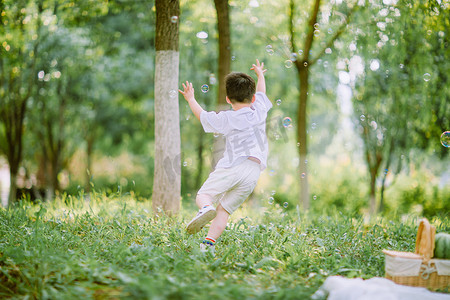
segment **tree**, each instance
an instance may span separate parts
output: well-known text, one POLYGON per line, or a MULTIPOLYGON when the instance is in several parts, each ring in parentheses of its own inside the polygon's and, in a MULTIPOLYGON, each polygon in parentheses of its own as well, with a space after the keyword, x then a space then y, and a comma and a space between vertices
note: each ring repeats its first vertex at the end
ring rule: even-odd
POLYGON ((181 179, 180 146, 180 138, 178 92, 179 52, 179 22, 180 9, 178 0, 155 0, 156 12, 156 35, 155 46, 156 50, 155 65, 155 167, 152 201, 153 210, 161 209, 166 213, 170 215, 176 214, 180 209, 181 179))
POLYGON ((299 168, 300 187, 299 202, 303 209, 309 210, 309 191, 308 180, 309 174, 307 168, 307 156, 308 152, 307 143, 307 107, 309 91, 309 87, 310 69, 325 52, 326 49, 332 47, 335 42, 346 28, 350 20, 350 16, 358 6, 355 4, 344 4, 343 9, 347 10, 347 14, 343 15, 339 12, 339 16, 344 16, 342 21, 335 33, 327 42, 322 42, 319 46, 320 50, 313 55, 313 45, 320 33, 319 28, 318 17, 321 5, 319 0, 314 1, 304 37, 303 47, 298 48, 295 26, 295 15, 296 5, 294 0, 290 0, 289 25, 291 53, 291 61, 295 64, 298 75, 299 92, 297 116, 297 141, 299 145, 298 149, 300 161, 299 168))
POLYGON ((29 5, 28 1, 0 1, 0 35, 4 41, 0 50, 0 96, 1 100, 0 105, 0 149, 6 155, 10 170, 11 185, 8 203, 12 204, 16 201, 17 181, 17 176, 22 159, 24 126, 28 104, 32 96, 36 79, 36 62, 38 55, 38 51, 41 22, 41 16, 44 9, 42 1, 38 1, 37 5, 29 5), (32 19, 27 21, 27 10, 33 10, 34 14, 32 19))
POLYGON ((413 4, 403 2, 396 6, 391 3, 373 5, 362 18, 372 20, 366 26, 353 33, 354 56, 360 55, 366 59, 362 61, 364 69, 353 84, 353 101, 360 134, 363 139, 365 159, 369 175, 369 212, 371 216, 383 211, 385 203, 384 194, 387 174, 394 176, 400 172, 410 150, 415 148, 424 150, 430 146, 434 151, 439 143, 438 138, 443 129, 449 126, 448 116, 449 112, 448 100, 450 96, 448 88, 448 61, 444 59, 448 53, 444 42, 445 36, 442 32, 448 32, 448 10, 439 4, 432 9, 430 2, 420 1, 413 4), (377 180, 380 180, 380 200, 377 204, 377 180), (415 47, 420 43, 423 47, 415 47))

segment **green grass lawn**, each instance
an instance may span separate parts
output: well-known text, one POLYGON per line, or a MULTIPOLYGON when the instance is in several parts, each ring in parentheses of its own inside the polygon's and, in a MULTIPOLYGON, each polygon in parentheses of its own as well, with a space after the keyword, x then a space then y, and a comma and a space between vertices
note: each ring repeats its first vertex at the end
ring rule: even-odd
MULTIPOLYGON (((330 216, 311 216, 301 214, 294 210, 287 212, 280 208, 272 207, 263 212, 255 213, 246 218, 233 218, 217 244, 215 257, 200 253, 198 247, 207 229, 194 236, 186 235, 185 225, 194 214, 194 209, 185 209, 181 215, 174 219, 153 216, 149 202, 137 202, 124 196, 108 197, 94 193, 88 203, 81 197, 69 197, 40 205, 23 202, 13 208, 0 210, 0 298, 55 299, 78 299, 83 298, 106 299, 124 298, 137 299, 306 299, 316 291, 327 277, 333 275, 368 278, 384 275, 384 256, 381 249, 414 251, 417 226, 417 220, 412 218, 405 222, 381 220, 369 225, 364 224, 363 220, 340 215, 330 216)), ((450 222, 448 218, 430 220, 437 227, 437 231, 450 231, 450 222)))

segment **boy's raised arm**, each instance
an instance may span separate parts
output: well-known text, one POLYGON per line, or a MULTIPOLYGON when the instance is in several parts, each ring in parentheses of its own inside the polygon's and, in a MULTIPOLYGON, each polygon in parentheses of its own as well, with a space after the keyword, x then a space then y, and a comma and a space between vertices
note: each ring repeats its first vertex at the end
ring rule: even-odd
POLYGON ((194 93, 194 89, 191 82, 186 81, 186 84, 182 83, 182 84, 184 91, 179 90, 179 91, 184 97, 188 103, 192 111, 198 120, 200 120, 200 115, 203 110, 203 109, 198 103, 195 98, 194 93))
POLYGON ((264 69, 264 64, 262 61, 261 64, 257 58, 256 60, 256 64, 253 64, 251 68, 251 70, 254 70, 257 77, 256 93, 257 92, 261 92, 266 93, 266 88, 264 74, 264 73, 268 70, 264 69))

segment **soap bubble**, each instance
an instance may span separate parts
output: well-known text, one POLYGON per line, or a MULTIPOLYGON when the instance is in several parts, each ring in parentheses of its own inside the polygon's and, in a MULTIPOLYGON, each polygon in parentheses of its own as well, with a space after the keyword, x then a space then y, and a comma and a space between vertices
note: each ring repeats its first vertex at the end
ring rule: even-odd
POLYGON ((205 84, 201 86, 201 90, 203 93, 207 93, 209 90, 209 86, 206 84, 205 84))
POLYGON ((317 124, 316 123, 312 123, 311 128, 312 130, 316 129, 317 124))
POLYGON ((269 55, 273 55, 274 53, 273 47, 271 45, 267 45, 266 47, 266 51, 269 55))
POLYGON ((170 90, 169 93, 169 97, 171 98, 175 98, 177 95, 177 91, 175 90, 170 90))
POLYGON ((286 128, 291 126, 292 120, 290 117, 285 117, 282 121, 283 126, 286 128))
POLYGON ((424 81, 428 82, 431 78, 431 75, 429 73, 425 73, 423 76, 424 81))
POLYGON ((299 56, 303 55, 303 50, 301 49, 299 50, 298 51, 298 55, 301 55, 299 56))
POLYGON ((362 122, 366 121, 365 120, 365 115, 364 114, 360 116, 361 123, 362 122))
POLYGON ((316 200, 317 198, 316 194, 315 196, 314 194, 313 199, 316 200))
POLYGON ((389 170, 387 169, 385 169, 384 172, 385 176, 387 174, 389 170))
POLYGON ((209 83, 213 85, 217 82, 217 80, 215 76, 215 74, 211 73, 209 77, 209 83))
POLYGON ((172 16, 171 19, 172 24, 173 23, 177 23, 178 21, 178 16, 172 16))
POLYGON ((197 33, 196 36, 197 38, 204 39, 208 38, 208 33, 205 32, 205 31, 201 31, 197 33))
POLYGON ((277 99, 279 100, 276 100, 276 104, 279 106, 281 104, 282 100, 281 99, 277 99))
POLYGON ((231 56, 231 60, 234 61, 236 60, 236 58, 233 54, 233 56, 231 56))
POLYGON ((294 62, 295 61, 297 60, 297 54, 295 53, 291 53, 290 58, 290 60, 294 62))
POLYGON ((291 68, 293 64, 294 63, 290 60, 286 60, 285 63, 285 67, 287 68, 291 68))
POLYGON ((440 138, 441 144, 445 147, 450 147, 450 131, 446 131, 444 132, 443 132, 440 138))
POLYGON ((183 164, 184 168, 185 167, 188 165, 187 161, 184 161, 183 164))
POLYGON ((305 178, 306 177, 306 173, 303 172, 301 175, 301 178, 305 178))
POLYGON ((287 208, 288 206, 288 202, 284 202, 283 205, 284 208, 287 208))
POLYGON ((273 197, 276 193, 276 191, 274 190, 273 191, 272 189, 271 194, 273 197))
POLYGON ((316 37, 320 35, 320 30, 316 30, 318 29, 314 30, 314 36, 316 37))
POLYGON ((268 203, 271 204, 275 203, 274 202, 274 198, 273 197, 269 197, 268 203))

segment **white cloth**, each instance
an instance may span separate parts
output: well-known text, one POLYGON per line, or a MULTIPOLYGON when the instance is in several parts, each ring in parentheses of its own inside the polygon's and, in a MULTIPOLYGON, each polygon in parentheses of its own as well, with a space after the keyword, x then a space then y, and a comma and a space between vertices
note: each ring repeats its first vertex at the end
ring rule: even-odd
POLYGON ((217 163, 216 168, 229 168, 241 163, 250 156, 258 158, 261 162, 260 166, 262 171, 267 166, 268 144, 266 133, 266 123, 267 113, 273 105, 263 92, 257 92, 255 95, 255 102, 249 107, 245 107, 238 110, 222 111, 218 113, 202 111, 200 118, 201 123, 205 132, 211 132, 224 134, 226 142, 224 156, 217 163))
POLYGON ((450 300, 450 295, 439 293, 430 292, 426 288, 405 286, 397 284, 392 281, 385 278, 375 277, 367 280, 363 280, 360 278, 351 279, 338 276, 331 276, 326 279, 324 283, 315 294, 312 295, 311 299, 344 300, 377 300, 381 299, 386 300, 450 300))
POLYGON ((230 215, 244 202, 254 189, 259 178, 261 170, 259 164, 248 159, 247 160, 231 168, 220 168, 213 171, 198 192, 198 194, 205 194, 211 196, 214 204, 219 201, 222 206, 230 215))
POLYGON ((420 275, 425 277, 433 272, 437 272, 438 275, 450 275, 450 260, 438 259, 432 259, 426 264, 423 263, 422 259, 418 259, 406 258, 395 256, 386 255, 385 260, 385 272, 392 276, 418 276, 420 275), (431 264, 434 263, 434 266, 431 264))

